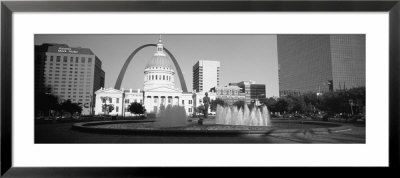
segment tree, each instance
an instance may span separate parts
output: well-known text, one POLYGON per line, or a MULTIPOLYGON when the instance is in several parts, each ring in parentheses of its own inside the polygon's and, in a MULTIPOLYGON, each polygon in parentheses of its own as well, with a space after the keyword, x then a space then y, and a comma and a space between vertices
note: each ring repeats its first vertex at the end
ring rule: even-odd
POLYGON ((271 97, 269 98, 264 98, 260 99, 260 103, 261 103, 267 106, 269 110, 269 111, 274 112, 278 112, 276 108, 276 106, 277 100, 275 98, 271 97))
POLYGON ((56 111, 58 111, 60 107, 60 105, 58 101, 58 97, 49 93, 44 93, 36 92, 35 95, 35 115, 49 115, 51 110, 56 111))
POLYGON ((211 112, 212 111, 216 111, 217 105, 224 106, 226 105, 225 101, 219 98, 214 99, 216 100, 211 100, 210 105, 211 112))
POLYGON ((82 107, 76 103, 72 103, 73 105, 72 104, 73 112, 78 112, 76 113, 81 114, 82 110, 82 107))
POLYGON ((107 113, 105 114, 107 115, 114 110, 114 105, 112 104, 103 104, 102 107, 103 112, 107 113))
POLYGON ((307 108, 307 112, 314 112, 314 113, 320 110, 321 110, 321 101, 317 95, 315 93, 309 92, 310 93, 305 93, 303 96, 303 98, 307 108))
POLYGON ((349 96, 349 100, 353 100, 353 106, 350 107, 353 107, 355 115, 356 114, 365 114, 364 112, 366 100, 365 95, 365 87, 359 87, 357 88, 353 88, 349 90, 347 90, 347 92, 349 96))
POLYGON ((70 113, 70 117, 72 117, 73 113, 77 112, 80 113, 81 113, 82 109, 82 107, 78 105, 80 104, 74 103, 72 103, 71 100, 68 100, 64 101, 61 105, 61 110, 66 112, 70 113))
POLYGON ((280 112, 281 113, 287 111, 287 108, 289 104, 288 103, 285 99, 281 97, 281 98, 278 99, 275 105, 276 112, 280 112))
POLYGON ((235 102, 232 104, 238 108, 238 109, 243 108, 244 108, 245 103, 246 105, 245 101, 241 100, 235 102))
POLYGON ((287 111, 289 111, 291 113, 304 113, 306 109, 306 105, 304 101, 303 96, 287 96, 286 99, 287 103, 288 101, 287 111))
POLYGON ((131 113, 136 114, 143 114, 144 112, 144 106, 143 108, 142 104, 135 102, 134 102, 130 104, 128 108, 131 113))
POLYGON ((204 113, 205 107, 204 105, 201 105, 196 108, 196 109, 198 113, 204 113))

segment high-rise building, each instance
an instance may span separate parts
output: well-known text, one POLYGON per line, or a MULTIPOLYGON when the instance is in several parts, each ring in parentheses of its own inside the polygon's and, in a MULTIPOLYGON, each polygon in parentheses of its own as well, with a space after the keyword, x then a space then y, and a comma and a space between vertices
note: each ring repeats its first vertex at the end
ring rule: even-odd
POLYGON ((193 91, 198 92, 203 92, 201 91, 209 92, 211 88, 219 86, 220 68, 220 63, 221 62, 217 61, 199 60, 193 67, 193 91))
POLYGON ((266 97, 266 89, 265 84, 256 84, 255 81, 241 81, 243 82, 235 83, 229 83, 230 86, 239 86, 237 87, 241 88, 241 92, 244 93, 246 103, 256 102, 258 100, 266 97))
POLYGON ((281 96, 292 94, 298 94, 306 92, 312 92, 319 93, 365 86, 365 35, 343 35, 340 34, 336 35, 277 35, 278 56, 279 70, 279 88, 281 96))
POLYGON ((43 44, 39 46, 35 46, 35 88, 36 92, 49 93, 59 97, 61 103, 62 102, 68 100, 74 103, 79 103, 82 107, 82 114, 85 115, 92 114, 92 109, 94 106, 94 92, 102 87, 104 87, 105 73, 101 68, 102 63, 98 57, 88 48, 74 48, 64 44, 43 44))

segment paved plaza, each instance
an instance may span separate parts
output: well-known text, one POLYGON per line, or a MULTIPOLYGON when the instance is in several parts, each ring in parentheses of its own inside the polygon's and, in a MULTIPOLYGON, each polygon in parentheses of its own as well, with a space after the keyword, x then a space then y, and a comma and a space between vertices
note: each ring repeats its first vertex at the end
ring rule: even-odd
POLYGON ((146 135, 124 135, 102 134, 82 132, 71 129, 73 123, 51 123, 47 124, 37 124, 35 127, 35 143, 365 143, 365 126, 349 124, 349 130, 331 133, 313 133, 300 131, 292 133, 269 135, 250 134, 238 135, 220 135, 216 136, 210 135, 158 135, 154 136, 146 135))

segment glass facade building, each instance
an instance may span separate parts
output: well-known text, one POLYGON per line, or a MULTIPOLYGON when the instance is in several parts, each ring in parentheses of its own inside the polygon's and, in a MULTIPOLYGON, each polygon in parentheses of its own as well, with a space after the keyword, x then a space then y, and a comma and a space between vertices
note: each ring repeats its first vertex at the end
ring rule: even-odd
POLYGON ((279 70, 279 88, 281 96, 292 94, 300 94, 306 92, 311 92, 320 93, 365 86, 365 35, 278 35, 277 36, 278 56, 279 70))

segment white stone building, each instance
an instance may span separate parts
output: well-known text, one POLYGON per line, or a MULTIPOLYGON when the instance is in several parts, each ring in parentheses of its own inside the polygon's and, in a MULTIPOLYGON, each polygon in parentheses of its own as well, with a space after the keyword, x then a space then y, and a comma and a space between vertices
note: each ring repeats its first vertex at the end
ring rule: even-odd
POLYGON ((241 90, 242 90, 240 87, 236 86, 225 86, 223 87, 216 87, 212 90, 215 90, 217 97, 223 100, 229 105, 231 105, 238 101, 244 101, 246 100, 245 93, 242 93, 241 90))
POLYGON ((160 39, 158 43, 156 52, 147 64, 144 70, 144 91, 138 90, 119 90, 111 88, 107 89, 101 89, 95 92, 96 96, 95 115, 107 114, 103 110, 103 104, 108 104, 110 103, 114 105, 114 109, 109 115, 120 115, 129 116, 130 114, 127 109, 131 103, 136 102, 143 104, 147 113, 157 113, 161 106, 174 105, 184 106, 185 109, 188 116, 193 113, 193 93, 183 92, 179 89, 175 88, 174 77, 175 72, 170 61, 164 52, 162 40, 160 39), (105 99, 103 98, 112 98, 110 99, 105 99))

